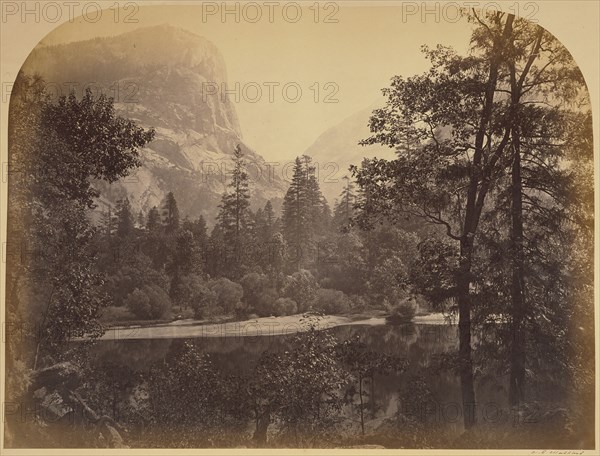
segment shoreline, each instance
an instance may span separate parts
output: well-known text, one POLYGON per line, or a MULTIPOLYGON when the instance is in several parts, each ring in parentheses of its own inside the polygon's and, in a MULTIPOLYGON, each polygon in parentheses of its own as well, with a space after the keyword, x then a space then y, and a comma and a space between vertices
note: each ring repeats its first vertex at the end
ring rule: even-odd
MULTIPOLYGON (((169 323, 144 326, 140 325, 124 326, 115 326, 108 328, 102 337, 96 340, 127 340, 173 338, 240 337, 258 337, 288 335, 307 331, 309 327, 302 321, 306 318, 304 314, 298 314, 289 316, 256 318, 242 321, 208 322, 201 320, 176 320, 169 323)), ((320 317, 316 325, 318 330, 322 330, 340 326, 360 325, 377 326, 387 324, 385 317, 380 315, 369 317, 363 314, 353 315, 326 315, 320 317)), ((414 324, 441 325, 448 324, 442 314, 429 314, 421 316, 416 316, 410 323, 414 324)))

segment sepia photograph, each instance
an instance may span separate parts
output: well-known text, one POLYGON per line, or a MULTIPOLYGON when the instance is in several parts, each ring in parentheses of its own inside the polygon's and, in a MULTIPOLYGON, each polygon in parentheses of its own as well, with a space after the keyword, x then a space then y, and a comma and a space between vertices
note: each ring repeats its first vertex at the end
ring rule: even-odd
POLYGON ((175 450, 265 454, 341 450, 350 454, 431 454, 453 449, 458 454, 599 455, 597 226, 600 4, 596 2, 272 1, 1 1, 1 76, 0 146, 2 167, 0 292, 2 332, 0 368, 1 454, 164 454, 175 450))

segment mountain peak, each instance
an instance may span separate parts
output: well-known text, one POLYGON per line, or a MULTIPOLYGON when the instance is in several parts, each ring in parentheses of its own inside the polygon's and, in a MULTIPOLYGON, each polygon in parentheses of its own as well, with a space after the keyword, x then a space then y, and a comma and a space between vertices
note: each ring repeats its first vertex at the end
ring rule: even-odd
MULTIPOLYGON (((206 95, 206 82, 221 84, 227 82, 226 65, 219 50, 212 42, 187 30, 165 24, 154 26, 140 28, 115 36, 69 43, 57 46, 39 46, 30 55, 22 68, 24 73, 41 75, 45 81, 59 87, 65 87, 62 94, 75 82, 77 95, 81 95, 83 87, 92 86, 96 92, 101 91, 114 98, 115 108, 119 114, 135 121, 143 127, 156 129, 156 139, 142 151, 143 166, 137 171, 132 182, 121 182, 100 189, 106 200, 115 201, 127 194, 135 211, 148 211, 153 205, 159 205, 167 192, 174 191, 183 214, 193 217, 203 214, 209 222, 215 217, 225 182, 222 170, 228 167, 236 144, 243 143, 235 106, 226 98, 206 95), (213 173, 207 176, 207 168, 213 173)), ((264 179, 255 183, 253 198, 255 205, 262 205, 270 198, 276 206, 284 193, 284 184, 281 180, 271 181, 264 179)), ((263 158, 244 145, 247 160, 258 163, 264 162, 263 158)))

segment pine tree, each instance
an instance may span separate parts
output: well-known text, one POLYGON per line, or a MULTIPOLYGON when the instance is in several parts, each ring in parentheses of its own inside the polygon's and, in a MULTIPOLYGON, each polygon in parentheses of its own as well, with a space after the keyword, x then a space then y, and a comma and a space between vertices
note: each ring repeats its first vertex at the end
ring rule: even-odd
POLYGON ((340 195, 340 200, 336 202, 334 212, 334 224, 337 230, 345 229, 349 224, 353 216, 356 199, 356 195, 354 192, 354 186, 351 180, 346 175, 343 179, 347 182, 340 195))
POLYGON ((208 242, 208 238, 206 222, 203 216, 201 214, 196 220, 190 220, 187 216, 182 225, 182 229, 192 232, 195 241, 198 246, 202 248, 205 248, 208 242))
POLYGON ((157 230, 160 226, 160 215, 157 207, 153 206, 151 210, 149 211, 146 224, 146 227, 148 231, 153 232, 157 230))
POLYGON ((255 240, 260 244, 264 244, 270 242, 272 236, 275 232, 276 228, 276 222, 277 222, 271 202, 268 200, 264 207, 257 210, 254 217, 254 222, 255 240))
POLYGON ((303 163, 298 156, 295 161, 292 180, 289 188, 284 198, 282 220, 283 235, 286 242, 293 257, 299 261, 300 258, 301 246, 306 244, 309 238, 307 227, 308 222, 307 203, 308 198, 306 186, 306 181, 303 163))
POLYGON ((118 221, 116 216, 113 212, 111 205, 108 205, 107 211, 103 211, 101 219, 101 224, 103 228, 103 232, 108 236, 114 235, 118 221))
POLYGON ((228 186, 230 191, 223 194, 219 213, 217 217, 217 224, 222 235, 222 241, 233 251, 233 258, 229 259, 229 273, 233 278, 240 273, 241 267, 245 259, 241 258, 241 254, 245 245, 251 240, 252 228, 252 213, 250 208, 249 178, 246 168, 241 147, 237 145, 234 152, 234 167, 230 184, 228 186))
POLYGON ((328 230, 331 218, 331 212, 327 202, 320 190, 317 177, 316 168, 312 163, 312 158, 306 155, 303 156, 306 180, 308 224, 308 229, 312 240, 316 236, 323 236, 328 230))
POLYGON ((179 227, 179 212, 177 203, 173 193, 169 192, 166 197, 164 206, 163 211, 163 221, 166 227, 166 232, 172 232, 176 231, 179 227))
POLYGON ((264 213, 266 222, 268 227, 273 228, 274 228, 276 221, 276 219, 272 204, 270 200, 268 200, 265 205, 264 208, 264 213))
POLYGON ((125 198, 118 201, 117 206, 117 216, 118 220, 117 229, 117 235, 122 238, 132 235, 135 229, 134 225, 133 214, 132 214, 129 200, 126 196, 125 198))
POLYGON ((308 252, 315 248, 315 243, 319 238, 326 234, 330 224, 331 214, 329 207, 320 190, 316 173, 316 169, 308 155, 301 158, 297 157, 294 166, 294 172, 291 183, 283 202, 282 226, 284 238, 289 248, 289 252, 293 262, 297 268, 306 263, 309 257, 308 252))
POLYGON ((235 148, 234 157, 234 168, 232 172, 232 179, 229 185, 231 191, 224 194, 220 206, 220 211, 217 218, 225 240, 232 243, 237 246, 241 244, 251 228, 249 182, 242 151, 239 145, 235 148))

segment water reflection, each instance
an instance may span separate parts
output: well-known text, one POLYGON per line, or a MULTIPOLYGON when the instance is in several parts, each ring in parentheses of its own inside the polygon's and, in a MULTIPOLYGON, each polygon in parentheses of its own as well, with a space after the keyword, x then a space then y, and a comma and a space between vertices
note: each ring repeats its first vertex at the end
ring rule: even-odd
MULTIPOLYGON (((399 406, 399 391, 412 375, 428 372, 428 383, 433 399, 437 404, 428 404, 425 413, 433 416, 431 409, 442 409, 450 404, 460 404, 460 388, 458 378, 454 371, 440 367, 431 372, 432 366, 439 364, 438 357, 456 351, 458 347, 457 327, 445 325, 389 325, 367 326, 355 325, 341 326, 329 329, 340 341, 359 336, 371 351, 393 355, 407 359, 409 367, 405 373, 386 376, 375 376, 373 384, 369 386, 371 396, 375 398, 372 402, 372 417, 390 417, 395 414, 399 406)), ((202 352, 210 353, 214 363, 225 372, 244 374, 252 369, 262 353, 281 351, 289 348, 291 335, 275 335, 251 337, 241 337, 233 335, 226 337, 202 337, 191 339, 176 339, 110 340, 99 341, 94 350, 95 363, 101 364, 107 362, 118 365, 126 366, 134 371, 142 371, 148 369, 152 364, 169 359, 188 341, 194 343, 202 352)), ((483 399, 490 400, 490 396, 483 399)))

